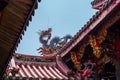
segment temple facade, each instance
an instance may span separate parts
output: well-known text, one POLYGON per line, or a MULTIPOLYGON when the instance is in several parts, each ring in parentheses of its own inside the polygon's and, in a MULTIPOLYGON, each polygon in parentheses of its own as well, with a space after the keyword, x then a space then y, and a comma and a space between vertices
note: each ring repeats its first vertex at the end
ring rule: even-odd
MULTIPOLYGON (((43 56, 33 56, 20 54, 16 53, 13 55, 11 60, 6 70, 6 72, 4 76, 9 79, 9 78, 18 79, 52 79, 50 80, 56 79, 60 80, 61 79, 65 80, 69 79, 74 80, 120 80, 120 26, 120 0, 93 0, 95 1, 91 2, 93 8, 98 10, 96 13, 76 34, 75 36, 71 37, 71 39, 69 42, 65 42, 65 43, 61 48, 61 44, 57 45, 51 45, 54 41, 50 44, 48 45, 52 47, 48 47, 47 40, 42 40, 41 36, 40 39, 43 44, 44 42, 43 46, 38 49, 39 51, 43 53, 43 56)), ((48 34, 48 38, 49 40, 51 34, 48 34)), ((50 31, 48 28, 47 33, 50 33, 51 29, 50 31)), ((55 40, 59 41, 59 38, 55 39, 55 40)), ((58 43, 60 42, 55 42, 58 43)))

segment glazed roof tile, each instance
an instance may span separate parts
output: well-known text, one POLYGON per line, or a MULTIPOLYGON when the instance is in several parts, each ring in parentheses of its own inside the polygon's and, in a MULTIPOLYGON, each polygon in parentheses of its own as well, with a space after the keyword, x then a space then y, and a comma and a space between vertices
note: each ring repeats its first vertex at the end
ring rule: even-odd
MULTIPOLYGON (((9 73, 7 74, 9 77, 12 76, 12 78, 15 78, 17 77, 21 79, 25 78, 28 79, 32 78, 35 79, 51 79, 64 80, 68 79, 67 75, 62 72, 58 66, 57 62, 56 61, 54 62, 39 62, 33 61, 35 62, 31 61, 26 61, 22 60, 24 61, 16 60, 16 56, 15 58, 14 56, 9 64, 8 68, 6 69, 9 70, 12 68, 14 68, 14 67, 19 69, 18 73, 14 75, 16 76, 13 77, 12 74, 13 73, 9 73)), ((64 69, 65 71, 65 67, 64 66, 60 66, 64 69)), ((59 64, 62 65, 62 64, 63 63, 59 64)))

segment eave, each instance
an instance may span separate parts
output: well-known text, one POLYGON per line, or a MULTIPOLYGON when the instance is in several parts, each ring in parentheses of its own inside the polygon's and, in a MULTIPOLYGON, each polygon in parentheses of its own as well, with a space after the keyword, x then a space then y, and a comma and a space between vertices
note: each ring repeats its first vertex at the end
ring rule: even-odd
POLYGON ((34 15, 34 11, 37 7, 38 3, 38 0, 25 0, 19 1, 21 0, 11 1, 12 0, 8 1, 8 5, 4 8, 5 9, 1 11, 3 12, 0 12, 3 15, 1 16, 0 17, 0 49, 1 53, 0 64, 0 77, 2 77, 9 62, 12 57, 12 56, 16 49, 22 38, 22 35, 24 35, 24 31, 26 30, 26 26, 28 26, 29 22, 29 20, 32 20, 32 15, 34 15))

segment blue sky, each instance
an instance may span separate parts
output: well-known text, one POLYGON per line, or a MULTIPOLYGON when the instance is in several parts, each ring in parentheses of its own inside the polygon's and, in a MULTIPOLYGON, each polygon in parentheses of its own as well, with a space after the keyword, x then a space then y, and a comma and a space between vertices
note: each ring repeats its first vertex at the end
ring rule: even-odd
POLYGON ((69 34, 73 36, 80 30, 87 21, 95 14, 96 10, 92 9, 92 7, 90 3, 94 0, 41 0, 41 1, 38 6, 38 9, 35 10, 35 16, 32 16, 32 20, 33 21, 29 22, 29 26, 27 27, 27 31, 26 31, 24 36, 19 45, 16 52, 18 53, 34 55, 39 55, 38 51, 35 49, 38 49, 41 45, 41 43, 39 41, 39 35, 36 33, 40 30, 45 30, 49 28, 52 28, 52 37, 57 36, 62 37, 67 34, 69 34))

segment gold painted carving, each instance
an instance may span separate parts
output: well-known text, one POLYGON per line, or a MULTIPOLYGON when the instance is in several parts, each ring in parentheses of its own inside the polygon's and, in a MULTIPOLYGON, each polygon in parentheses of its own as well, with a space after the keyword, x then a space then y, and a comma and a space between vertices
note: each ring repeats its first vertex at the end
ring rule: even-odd
POLYGON ((77 55, 75 52, 71 52, 71 57, 73 64, 74 62, 75 68, 81 67, 80 59, 80 55, 77 55))
POLYGON ((98 58, 100 58, 101 54, 101 45, 100 47, 101 43, 105 40, 107 34, 107 30, 104 28, 102 28, 102 31, 101 29, 97 37, 93 36, 95 35, 90 35, 89 38, 89 42, 91 46, 93 49, 93 54, 98 58))

